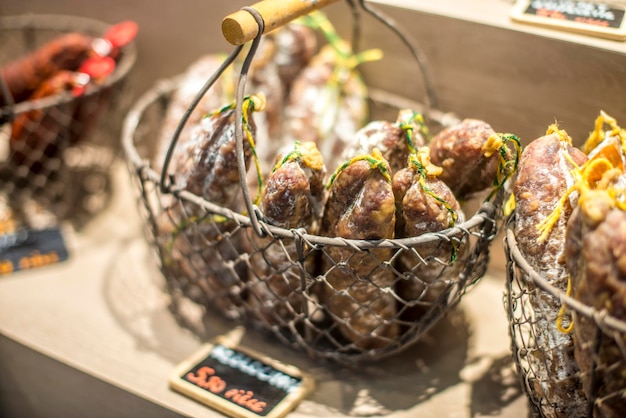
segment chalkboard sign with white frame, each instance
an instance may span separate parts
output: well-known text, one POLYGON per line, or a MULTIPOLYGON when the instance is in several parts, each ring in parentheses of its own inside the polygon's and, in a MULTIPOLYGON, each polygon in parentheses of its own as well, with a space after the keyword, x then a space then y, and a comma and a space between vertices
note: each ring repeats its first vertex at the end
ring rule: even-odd
POLYGON ((241 418, 254 418, 258 417, 275 418, 283 417, 295 407, 314 387, 313 379, 294 366, 288 365, 244 347, 236 346, 227 338, 218 338, 214 343, 206 344, 196 353, 177 367, 169 382, 172 389, 181 393, 229 416, 241 418))
POLYGON ((514 21, 547 27, 609 39, 621 41, 626 41, 626 7, 618 4, 590 1, 558 0, 518 0, 511 12, 511 17, 514 21))

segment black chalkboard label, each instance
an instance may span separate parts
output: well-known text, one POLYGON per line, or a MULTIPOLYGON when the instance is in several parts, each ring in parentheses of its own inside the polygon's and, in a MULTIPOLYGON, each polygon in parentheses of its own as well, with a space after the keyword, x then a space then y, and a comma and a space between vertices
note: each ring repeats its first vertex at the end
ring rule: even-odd
POLYGON ((219 339, 214 343, 206 344, 193 356, 179 365, 170 379, 171 388, 229 416, 245 418, 261 417, 274 418, 283 417, 297 405, 313 388, 313 379, 293 366, 284 364, 243 347, 235 347, 225 339, 219 339))
POLYGON ((3 228, 0 238, 0 276, 18 271, 42 267, 63 261, 68 258, 68 252, 61 232, 59 228, 54 228, 37 230, 23 229, 11 229, 3 228))
POLYGON ((612 4, 593 1, 554 0, 525 0, 517 2, 511 13, 512 19, 520 22, 533 24, 586 34, 616 40, 626 40, 626 7, 612 4))

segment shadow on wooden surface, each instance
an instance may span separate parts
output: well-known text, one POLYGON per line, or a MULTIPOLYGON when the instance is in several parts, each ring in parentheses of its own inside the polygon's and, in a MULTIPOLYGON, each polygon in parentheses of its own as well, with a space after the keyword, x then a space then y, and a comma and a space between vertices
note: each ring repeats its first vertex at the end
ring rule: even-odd
MULTIPOLYGON (((309 399, 312 403, 324 406, 321 416, 331 410, 343 415, 387 415, 398 411, 409 410, 451 387, 461 383, 459 373, 466 363, 471 327, 462 309, 458 308, 453 310, 415 344, 400 354, 378 362, 351 367, 342 366, 326 361, 309 359, 306 354, 284 345, 272 336, 254 329, 245 329, 241 344, 286 363, 294 365, 313 375, 316 381, 316 389, 309 399)), ((199 307, 190 302, 180 302, 175 312, 171 311, 170 296, 163 291, 164 283, 153 256, 147 252, 147 244, 137 239, 126 243, 111 262, 111 268, 105 279, 103 292, 111 313, 118 323, 136 342, 137 347, 162 357, 175 364, 184 360, 196 349, 199 343, 230 332, 239 324, 219 317, 212 313, 205 315, 199 307)))

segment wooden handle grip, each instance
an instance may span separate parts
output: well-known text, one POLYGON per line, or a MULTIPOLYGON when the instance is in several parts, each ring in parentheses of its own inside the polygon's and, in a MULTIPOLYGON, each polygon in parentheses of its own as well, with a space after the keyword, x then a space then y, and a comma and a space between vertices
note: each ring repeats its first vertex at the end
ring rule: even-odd
MULTIPOLYGON (((264 21, 264 33, 269 32, 285 24, 294 19, 337 1, 339 0, 263 0, 251 6, 254 9, 261 15, 264 21)), ((253 39, 258 35, 258 26, 253 16, 248 11, 240 10, 231 14, 224 19, 222 23, 222 31, 225 38, 228 42, 234 45, 240 45, 253 39)))

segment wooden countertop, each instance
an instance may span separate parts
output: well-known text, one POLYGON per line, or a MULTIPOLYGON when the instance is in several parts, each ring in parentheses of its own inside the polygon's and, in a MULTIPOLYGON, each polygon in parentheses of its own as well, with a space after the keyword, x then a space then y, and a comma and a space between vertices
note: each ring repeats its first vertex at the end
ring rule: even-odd
MULTIPOLYGON (((203 341, 178 325, 168 308, 168 296, 163 290, 164 283, 141 232, 141 225, 125 166, 116 169, 115 196, 108 210, 94 219, 80 232, 65 231, 71 253, 69 260, 60 264, 0 277, 0 407, 0 416, 90 416, 175 416, 216 417, 221 415, 169 389, 166 381, 174 367, 198 349, 203 341)), ((315 376, 317 388, 289 417, 307 417, 382 416, 386 417, 429 416, 473 417, 482 416, 520 417, 527 411, 526 400, 521 393, 511 365, 506 317, 502 303, 504 276, 496 272, 486 277, 464 297, 459 308, 407 353, 357 372, 336 366, 308 360, 304 356, 252 331, 245 332, 242 343, 273 357, 300 367, 315 376)), ((208 320, 216 336, 229 332, 235 325, 215 318, 208 320)))

